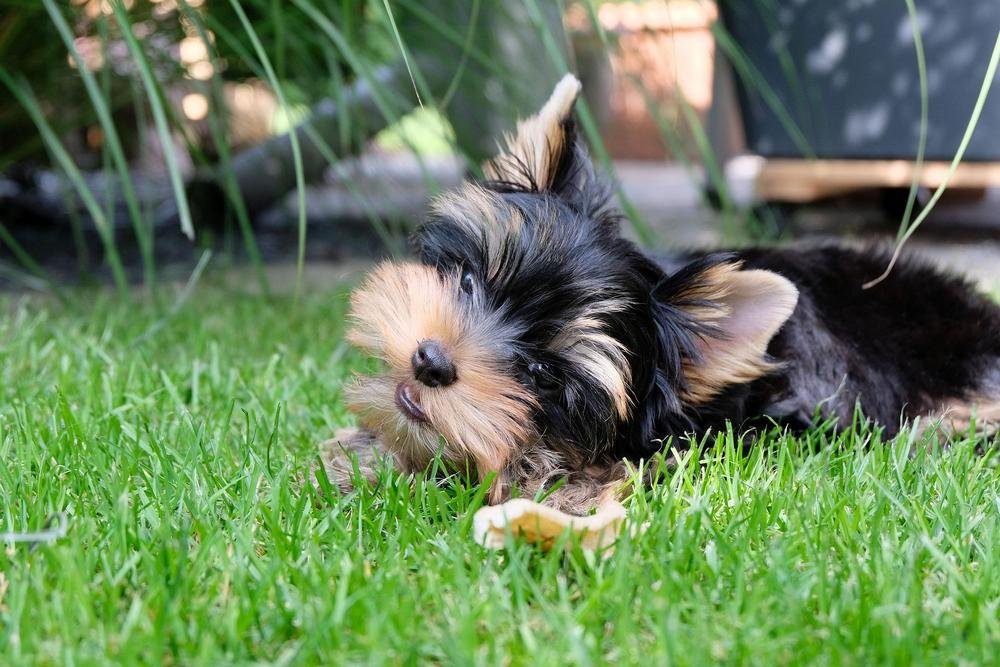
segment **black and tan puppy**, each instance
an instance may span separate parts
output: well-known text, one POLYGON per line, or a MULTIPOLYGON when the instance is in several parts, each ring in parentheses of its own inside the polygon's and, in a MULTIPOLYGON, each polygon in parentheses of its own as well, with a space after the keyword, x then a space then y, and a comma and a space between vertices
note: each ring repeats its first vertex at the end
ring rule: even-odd
POLYGON ((404 470, 419 471, 437 454, 453 466, 496 477, 489 497, 494 503, 509 497, 515 486, 526 496, 565 477, 569 478, 546 502, 580 513, 617 479, 620 460, 650 457, 666 439, 731 424, 738 428, 760 419, 806 428, 817 412, 849 422, 856 406, 892 433, 916 417, 953 422, 964 430, 974 415, 984 422, 1000 417, 1000 308, 959 279, 911 261, 899 264, 885 281, 866 291, 860 285, 885 269, 887 256, 830 247, 805 249, 755 249, 657 259, 619 236, 619 217, 575 132, 571 113, 580 83, 566 76, 539 114, 521 122, 502 153, 486 168, 487 182, 466 184, 440 197, 414 240, 416 263, 382 263, 353 295, 350 341, 385 362, 383 375, 360 378, 348 395, 361 427, 331 440, 329 472, 342 487, 351 484, 349 455, 358 454, 364 470, 383 454, 404 470))

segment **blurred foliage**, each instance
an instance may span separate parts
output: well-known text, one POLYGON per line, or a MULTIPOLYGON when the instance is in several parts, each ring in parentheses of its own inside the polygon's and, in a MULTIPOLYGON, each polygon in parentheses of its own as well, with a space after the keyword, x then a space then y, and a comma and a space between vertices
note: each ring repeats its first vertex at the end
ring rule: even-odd
MULTIPOLYGON (((73 233, 81 264, 85 264, 84 231, 99 229, 102 257, 124 286, 126 269, 115 267, 117 246, 124 237, 140 246, 145 282, 154 284, 154 241, 165 228, 203 239, 239 229, 249 258, 261 269, 254 228, 260 216, 292 192, 296 194, 300 270, 306 241, 305 185, 337 170, 340 161, 365 149, 373 139, 385 148, 411 150, 419 156, 449 152, 463 155, 473 175, 517 117, 538 108, 563 72, 577 71, 592 99, 582 98, 576 106, 581 131, 598 163, 609 172, 612 160, 599 132, 611 99, 622 91, 610 85, 609 53, 621 61, 619 34, 601 27, 599 0, 105 0, 0 0, 0 178, 5 190, 19 189, 18 210, 0 220, 0 247, 30 269, 30 254, 4 226, 30 228, 43 221, 73 233), (572 47, 562 20, 577 15, 572 47)), ((751 212, 734 204, 704 123, 673 76, 676 98, 671 109, 649 91, 636 72, 613 73, 633 85, 653 124, 653 136, 716 195, 728 230, 753 228, 751 212)), ((787 106, 720 22, 710 25, 715 47, 727 58, 744 87, 758 94, 793 138, 802 134, 787 106)), ((656 240, 617 183, 618 201, 641 242, 656 240)), ((381 236, 386 225, 364 200, 360 208, 381 236)), ((686 9, 702 14, 716 5, 708 0, 685 0, 686 9)), ((659 26, 669 44, 672 17, 659 26)), ((691 53, 680 49, 671 62, 679 63, 691 53)), ((421 162, 430 190, 437 186, 421 162)), ((989 74, 978 100, 985 99, 989 74)), ((805 142, 801 154, 813 154, 805 142)))
MULTIPOLYGON (((254 55, 251 37, 241 26, 232 4, 222 1, 127 0, 125 4, 130 28, 140 42, 165 95, 171 86, 194 88, 211 77, 237 83, 263 79, 254 55), (196 11, 212 44, 200 49, 200 29, 189 17, 196 11)), ((86 129, 97 121, 64 43, 41 2, 29 0, 0 0, 0 63, 22 81, 27 82, 42 108, 80 158, 87 147, 86 129)), ((239 4, 250 20, 260 40, 266 44, 289 104, 309 104, 330 95, 356 77, 350 66, 305 14, 278 0, 244 0, 239 4)), ((99 79, 126 144, 135 149, 136 66, 130 56, 112 12, 112 0, 76 0, 60 4, 75 37, 74 44, 99 79)), ((395 47, 381 17, 382 10, 366 0, 330 0, 322 3, 324 12, 337 24, 353 50, 370 62, 388 62, 396 56, 395 47)), ((44 159, 44 147, 25 110, 9 94, 0 96, 0 129, 6 138, 0 149, 0 171, 19 161, 44 159)), ((91 149, 97 141, 91 132, 91 149)))
MULTIPOLYGON (((559 76, 573 66, 559 2, 529 0, 507 3, 478 0, 53 0, 0 0, 0 89, 10 94, 0 95, 0 174, 18 193, 6 201, 0 241, 28 268, 31 248, 18 246, 17 235, 37 227, 71 230, 81 265, 87 264, 84 236, 97 228, 102 254, 124 292, 126 272, 117 257, 122 240, 140 246, 145 283, 155 283, 155 239, 164 230, 181 228, 187 238, 211 239, 219 230, 240 231, 249 258, 261 269, 254 228, 257 216, 294 191, 298 199, 299 271, 306 241, 305 186, 375 139, 384 146, 410 149, 419 154, 451 152, 465 153, 473 169, 494 151, 496 138, 511 128, 517 116, 540 105, 559 76)), ((386 226, 367 202, 361 204, 376 230, 386 226)), ((584 126, 591 140, 599 139, 593 122, 584 126)))

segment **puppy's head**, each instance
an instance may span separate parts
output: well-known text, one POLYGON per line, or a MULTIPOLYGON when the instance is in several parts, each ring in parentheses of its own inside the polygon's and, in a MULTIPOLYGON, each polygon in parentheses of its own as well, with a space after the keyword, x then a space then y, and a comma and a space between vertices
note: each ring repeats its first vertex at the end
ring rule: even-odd
POLYGON ((466 184, 440 197, 413 242, 419 263, 384 263, 352 297, 353 325, 349 340, 386 361, 386 373, 359 381, 350 402, 365 426, 379 433, 407 465, 420 466, 440 450, 448 461, 471 463, 481 474, 502 470, 526 447, 575 452, 578 460, 592 460, 604 454, 634 451, 684 419, 687 412, 709 402, 730 384, 749 381, 772 370, 765 353, 767 343, 794 308, 796 292, 786 280, 768 272, 743 270, 726 256, 700 261, 669 276, 619 235, 617 214, 608 207, 608 194, 576 136, 571 114, 580 83, 566 76, 539 114, 519 123, 517 133, 507 138, 501 154, 486 167, 487 182, 466 184))

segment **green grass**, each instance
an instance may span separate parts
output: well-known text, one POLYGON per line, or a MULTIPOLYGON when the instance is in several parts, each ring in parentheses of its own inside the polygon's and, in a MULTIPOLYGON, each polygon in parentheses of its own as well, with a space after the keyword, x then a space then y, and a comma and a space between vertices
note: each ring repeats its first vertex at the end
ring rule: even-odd
POLYGON ((965 441, 944 452, 910 454, 905 437, 887 444, 863 427, 836 438, 821 427, 799 439, 776 435, 744 457, 724 435, 689 458, 654 488, 627 501, 632 518, 649 527, 603 562, 580 555, 543 554, 521 544, 507 552, 488 552, 470 542, 472 516, 483 491, 458 481, 442 485, 387 476, 380 487, 325 502, 299 481, 316 457, 315 444, 349 421, 339 394, 345 377, 368 364, 341 344, 344 291, 308 292, 301 298, 241 296, 209 283, 166 321, 154 305, 127 305, 105 293, 74 293, 70 307, 49 300, 0 297, 0 487, 4 499, 0 530, 39 530, 54 512, 66 513, 69 531, 53 544, 7 546, 0 554, 0 663, 138 663, 169 664, 403 662, 547 664, 617 662, 637 664, 786 663, 988 663, 1000 653, 1000 477, 993 456, 977 456, 965 441))

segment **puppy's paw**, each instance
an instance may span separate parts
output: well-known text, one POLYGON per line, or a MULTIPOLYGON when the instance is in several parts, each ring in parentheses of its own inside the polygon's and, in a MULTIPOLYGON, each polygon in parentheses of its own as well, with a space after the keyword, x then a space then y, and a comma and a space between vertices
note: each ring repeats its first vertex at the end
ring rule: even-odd
MULTIPOLYGON (((323 470, 331 485, 337 488, 344 494, 354 490, 358 474, 370 483, 376 483, 379 470, 397 465, 395 459, 378 437, 367 430, 354 428, 342 428, 335 432, 334 437, 322 443, 320 456, 323 470)), ((312 481, 317 490, 321 492, 320 471, 317 466, 312 472, 312 481)))

